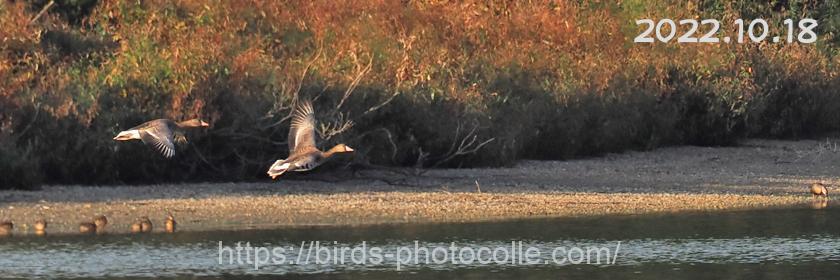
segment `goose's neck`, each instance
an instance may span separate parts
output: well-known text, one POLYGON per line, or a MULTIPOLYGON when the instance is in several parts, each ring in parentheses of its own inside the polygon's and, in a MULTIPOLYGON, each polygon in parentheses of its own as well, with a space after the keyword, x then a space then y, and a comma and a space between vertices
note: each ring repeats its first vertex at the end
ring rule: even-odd
POLYGON ((330 157, 336 153, 338 153, 340 148, 338 145, 337 145, 322 153, 323 158, 327 158, 330 157))
POLYGON ((188 121, 180 121, 182 122, 177 122, 176 125, 180 128, 192 127, 191 123, 188 121))
POLYGON ((200 120, 194 119, 190 119, 192 120, 180 121, 182 122, 177 122, 176 125, 181 128, 188 128, 199 127, 203 126, 202 122, 200 120))

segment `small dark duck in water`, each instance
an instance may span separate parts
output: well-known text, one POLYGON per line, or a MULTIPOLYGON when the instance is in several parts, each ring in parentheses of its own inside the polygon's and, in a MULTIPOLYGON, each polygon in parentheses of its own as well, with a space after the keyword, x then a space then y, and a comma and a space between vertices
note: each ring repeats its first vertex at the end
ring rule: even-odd
POLYGON ((342 153, 353 152, 354 150, 344 144, 338 144, 327 151, 323 152, 317 148, 315 138, 315 124, 314 111, 310 101, 304 100, 297 107, 293 115, 288 136, 288 142, 290 154, 287 159, 277 160, 269 169, 267 174, 273 179, 289 171, 294 171, 299 172, 311 170, 325 162, 336 153, 342 153))
POLYGON ((175 232, 177 223, 174 218, 172 214, 168 214, 166 218, 165 225, 165 231, 170 233, 175 232))
POLYGON ((810 190, 813 197, 820 197, 826 198, 828 197, 827 193, 827 189, 825 185, 821 183, 814 183, 813 185, 812 183, 810 190))
POLYGON ((9 235, 12 233, 14 226, 14 224, 10 221, 2 221, 4 222, 0 222, 0 236, 5 235, 9 235))
POLYGON ((153 225, 149 218, 145 216, 144 216, 140 218, 141 233, 142 232, 151 232, 153 228, 153 225))
POLYGON ((127 130, 120 132, 113 140, 124 141, 138 139, 159 151, 164 157, 169 158, 174 157, 176 150, 175 143, 183 144, 187 142, 185 135, 186 128, 206 127, 210 125, 200 119, 193 119, 181 122, 177 122, 167 119, 156 119, 142 124, 127 130))
POLYGON ((95 217, 94 222, 94 223, 97 227, 98 230, 103 230, 108 223, 108 222, 107 218, 103 215, 102 215, 95 217))
POLYGON ((38 219, 40 220, 36 220, 33 226, 36 235, 41 235, 45 234, 45 231, 47 227, 47 224, 46 220, 42 219, 38 219))
POLYGON ((80 222, 79 229, 80 233, 94 233, 97 231, 97 227, 95 223, 89 222, 82 222, 81 224, 80 222))

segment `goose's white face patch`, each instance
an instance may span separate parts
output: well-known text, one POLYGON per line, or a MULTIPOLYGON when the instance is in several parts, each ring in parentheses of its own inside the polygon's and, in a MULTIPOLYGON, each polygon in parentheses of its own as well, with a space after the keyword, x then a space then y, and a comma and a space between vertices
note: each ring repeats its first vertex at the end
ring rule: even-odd
POLYGON ((116 137, 112 138, 115 140, 124 140, 141 139, 139 130, 126 130, 128 131, 123 131, 119 133, 116 137))

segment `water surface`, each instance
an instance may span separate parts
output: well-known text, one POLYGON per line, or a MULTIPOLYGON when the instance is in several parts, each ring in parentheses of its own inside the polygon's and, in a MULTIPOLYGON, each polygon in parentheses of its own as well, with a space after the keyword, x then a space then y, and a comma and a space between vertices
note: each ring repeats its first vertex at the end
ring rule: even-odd
POLYGON ((833 279, 840 271, 840 224, 830 217, 840 215, 836 208, 814 209, 804 208, 608 217, 537 219, 460 224, 426 224, 343 227, 316 227, 237 231, 191 232, 140 235, 114 234, 83 236, 16 236, 0 238, 0 272, 6 277, 117 278, 157 277, 188 278, 198 277, 209 278, 242 277, 259 278, 349 278, 382 279, 400 278, 423 279, 460 278, 464 279, 517 278, 534 279, 576 277, 591 279, 665 279, 678 277, 684 279, 737 278, 786 279, 797 277, 833 279), (283 262, 262 264, 257 270, 243 253, 232 253, 238 241, 240 245, 262 246, 270 250, 282 248, 283 262), (488 249, 478 253, 480 259, 469 262, 470 253, 452 263, 452 253, 413 251, 416 243, 418 247, 469 248, 474 252, 483 247, 488 249), (368 251, 373 247, 380 248, 380 259, 359 263, 360 254, 347 253, 343 258, 335 257, 343 247, 358 248, 363 244, 368 251), (579 254, 563 254, 576 247, 583 252, 590 248, 607 248, 603 255, 610 257, 577 264, 571 263, 579 254), (521 243, 521 248, 533 247, 541 253, 526 264, 512 256, 513 261, 500 261, 503 252, 515 254, 521 243), (321 261, 311 251, 315 242, 322 248, 321 261), (492 260, 490 250, 499 250, 498 258, 492 260), (239 263, 230 256, 246 260, 239 263), (412 263, 414 255, 421 263, 412 263), (447 260, 438 263, 432 257, 447 260), (570 258, 559 264, 564 256, 570 258))

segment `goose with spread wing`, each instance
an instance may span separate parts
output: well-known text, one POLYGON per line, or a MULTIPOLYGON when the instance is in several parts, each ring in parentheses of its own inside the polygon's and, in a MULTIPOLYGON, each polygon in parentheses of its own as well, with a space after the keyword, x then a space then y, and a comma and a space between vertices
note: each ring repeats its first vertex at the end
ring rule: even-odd
POLYGON ((185 130, 186 128, 206 127, 210 125, 200 119, 192 119, 185 121, 177 122, 167 119, 156 119, 142 124, 127 130, 120 132, 113 140, 124 141, 138 139, 160 152, 164 157, 169 158, 174 156, 176 150, 175 143, 181 144, 186 143, 185 130))
POLYGON ((288 158, 276 161, 269 169, 267 173, 273 180, 286 172, 293 171, 299 172, 311 170, 325 162, 335 154, 340 153, 352 152, 355 150, 344 144, 339 144, 324 152, 317 148, 315 138, 315 124, 314 111, 310 101, 306 100, 301 102, 294 111, 288 136, 289 154, 288 158))

